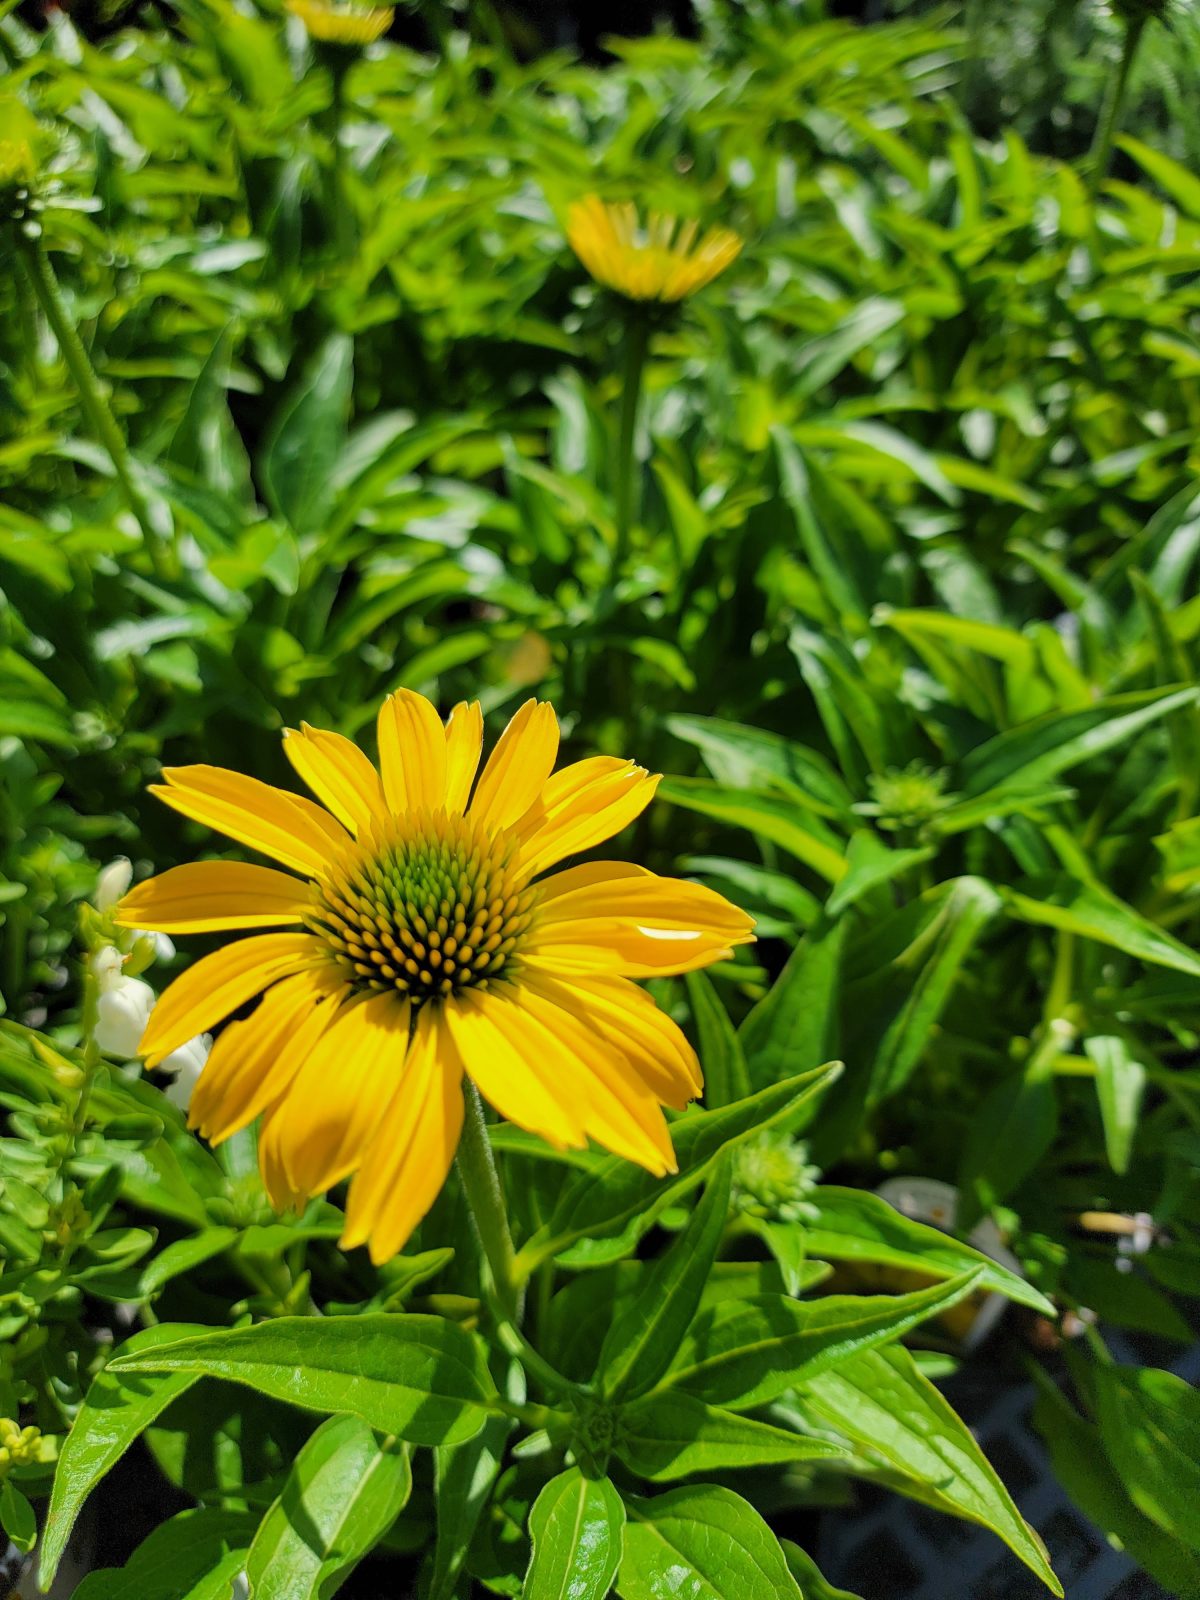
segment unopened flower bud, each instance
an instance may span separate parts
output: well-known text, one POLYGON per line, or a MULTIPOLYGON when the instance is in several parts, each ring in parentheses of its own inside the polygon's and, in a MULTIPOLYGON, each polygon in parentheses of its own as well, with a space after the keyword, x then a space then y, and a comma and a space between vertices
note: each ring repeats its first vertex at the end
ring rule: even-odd
POLYGON ((132 882, 132 865, 127 857, 117 857, 102 869, 98 876, 97 885, 93 900, 96 909, 102 912, 110 911, 127 892, 132 882))
POLYGON ((160 1064, 159 1071, 175 1074, 173 1081, 164 1089, 168 1100, 184 1113, 188 1111, 192 1094, 212 1047, 212 1035, 204 1034, 194 1038, 166 1057, 160 1064))

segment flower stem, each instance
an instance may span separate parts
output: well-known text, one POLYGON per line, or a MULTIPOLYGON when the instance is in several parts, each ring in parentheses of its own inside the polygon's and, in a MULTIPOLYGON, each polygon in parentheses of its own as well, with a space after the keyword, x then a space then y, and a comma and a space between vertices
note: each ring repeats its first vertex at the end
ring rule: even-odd
POLYGON ((31 238, 18 228, 15 235, 33 292, 51 329, 77 389, 81 405, 94 434, 107 452, 128 506, 142 532, 143 540, 158 576, 167 577, 165 554, 151 523, 145 498, 136 482, 125 440, 108 404, 85 347, 69 315, 49 257, 40 238, 31 238))
POLYGON ((481 1099, 473 1084, 464 1083, 466 1109, 456 1164, 488 1266, 492 1293, 487 1297, 500 1344, 550 1393, 570 1394, 576 1387, 536 1351, 519 1327, 523 1306, 523 1283, 517 1271, 516 1259, 504 1204, 503 1193, 488 1135, 481 1099))
POLYGON ((1122 52, 1115 71, 1109 80, 1102 109, 1088 158, 1089 171, 1087 188, 1089 200, 1094 206, 1101 185, 1107 175, 1113 140, 1119 123, 1131 71, 1147 20, 1146 14, 1142 13, 1126 22, 1122 52))
POLYGON ((643 307, 630 305, 625 320, 624 360, 615 484, 616 539, 612 563, 614 579, 618 576, 629 555, 632 524, 638 509, 639 474, 635 454, 637 416, 650 334, 649 322, 643 307))
POLYGON ((481 1099, 475 1086, 467 1081, 464 1085, 465 1107, 464 1125, 456 1158, 456 1164, 488 1266, 495 1296, 501 1310, 514 1324, 519 1321, 521 1308, 515 1268, 515 1255, 498 1172, 488 1136, 481 1099))

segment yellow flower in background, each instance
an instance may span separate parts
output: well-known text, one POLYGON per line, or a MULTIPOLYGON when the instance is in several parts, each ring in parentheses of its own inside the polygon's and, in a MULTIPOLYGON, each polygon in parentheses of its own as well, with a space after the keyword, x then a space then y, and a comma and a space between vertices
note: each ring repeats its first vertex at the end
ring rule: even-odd
POLYGON ((713 280, 735 260, 744 245, 740 236, 727 228, 713 227, 697 242, 698 225, 694 220, 680 224, 674 216, 651 212, 643 229, 633 203, 607 204, 593 193, 571 206, 568 212, 567 233, 570 245, 594 279, 633 300, 674 303, 693 294, 713 280))
POLYGON ((201 958, 169 987, 154 1009, 140 1049, 151 1067, 261 994, 257 1009, 221 1032, 193 1092, 189 1120, 216 1143, 263 1114, 259 1145, 263 1181, 278 1208, 297 1203, 351 1176, 343 1246, 367 1243, 376 1263, 398 1252, 436 1198, 454 1156, 462 1124, 465 1074, 501 1115, 559 1148, 581 1148, 589 1138, 661 1176, 676 1167, 662 1105, 681 1108, 702 1089, 697 1057, 677 1027, 632 980, 704 968, 752 938, 752 920, 712 890, 615 861, 592 862, 542 874, 617 833, 646 808, 659 780, 628 760, 598 755, 555 770, 560 731, 551 705, 530 700, 514 715, 477 778, 484 724, 478 703, 460 703, 444 726, 429 700, 403 689, 385 701, 378 716, 379 771, 347 738, 303 725, 285 736, 284 753, 323 806, 234 772, 205 765, 168 769, 154 792, 176 809, 266 855, 291 871, 225 861, 182 865, 133 889, 117 909, 122 926, 180 934, 285 927, 288 931, 254 934, 201 958))
POLYGON ((375 7, 350 3, 345 0, 285 0, 286 9, 300 20, 311 38, 325 42, 349 45, 365 45, 381 37, 391 25, 394 15, 393 7, 375 7))

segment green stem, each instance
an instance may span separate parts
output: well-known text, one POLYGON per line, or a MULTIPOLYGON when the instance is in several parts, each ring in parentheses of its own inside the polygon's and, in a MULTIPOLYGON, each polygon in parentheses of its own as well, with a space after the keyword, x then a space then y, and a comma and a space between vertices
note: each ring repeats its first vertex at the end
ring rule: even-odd
POLYGON ((87 352, 71 320, 48 255, 40 238, 30 238, 21 230, 14 231, 33 292, 47 320, 78 391, 80 401, 95 436, 107 452, 129 508, 142 532, 143 540, 159 577, 167 577, 165 554, 150 519, 145 499, 136 482, 125 440, 113 416, 87 352))
POLYGON ((332 63, 333 96, 332 101, 332 153, 333 157, 331 201, 334 213, 333 227, 335 246, 338 260, 343 268, 350 263, 354 254, 352 220, 347 190, 345 154, 342 137, 346 106, 345 81, 349 63, 344 52, 339 52, 332 63))
POLYGON ((1126 22, 1122 51, 1116 70, 1110 79, 1088 159, 1089 170, 1087 190, 1089 200, 1094 206, 1101 186, 1107 174, 1113 140, 1119 123, 1131 71, 1147 19, 1144 13, 1126 22))
POLYGON ((480 1097, 473 1084, 465 1083, 465 1120, 455 1162, 487 1264, 491 1285, 487 1298, 501 1346, 551 1393, 570 1394, 576 1387, 541 1357, 522 1332, 519 1325, 523 1308, 523 1281, 519 1276, 499 1175, 491 1147, 480 1097))
POLYGON ((457 1168, 490 1273, 492 1289, 500 1310, 515 1326, 521 1315, 521 1298, 515 1272, 515 1255, 499 1176, 487 1131, 481 1099, 473 1084, 464 1084, 465 1106, 464 1124, 456 1159, 457 1168))
POLYGON ((625 322, 624 358, 615 483, 616 541, 613 557, 613 577, 619 576, 630 552, 632 524, 638 510, 639 465, 635 458, 637 416, 650 334, 649 321, 643 308, 631 304, 625 322))

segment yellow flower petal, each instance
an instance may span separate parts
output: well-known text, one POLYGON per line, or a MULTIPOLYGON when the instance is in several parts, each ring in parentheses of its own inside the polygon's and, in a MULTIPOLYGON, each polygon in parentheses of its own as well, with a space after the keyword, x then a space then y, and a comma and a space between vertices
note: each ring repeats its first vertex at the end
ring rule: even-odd
POLYGON ((279 1163, 294 1193, 317 1194, 341 1180, 358 1166, 401 1079, 408 1046, 411 1006, 394 993, 377 994, 344 1007, 310 1052, 282 1100, 266 1112, 259 1144, 265 1164, 279 1163))
POLYGON ((283 1093, 351 990, 335 976, 323 970, 299 973, 271 986, 249 1019, 228 1024, 215 1043, 194 1088, 189 1107, 188 1125, 197 1128, 214 1144, 219 1143, 247 1125, 283 1093))
POLYGON ((164 785, 150 785, 150 791, 178 811, 300 871, 316 877, 323 871, 332 849, 344 844, 348 835, 327 812, 301 796, 294 796, 239 773, 204 765, 164 769, 164 785))
POLYGON ((484 728, 481 706, 476 702, 461 702, 454 707, 446 724, 446 808, 453 813, 466 812, 481 753, 484 728))
POLYGON ((629 977, 688 972, 727 956, 735 946, 753 939, 753 920, 715 892, 695 883, 630 871, 625 863, 590 863, 550 878, 544 888, 536 922, 525 947, 528 955, 573 971, 613 972, 629 977))
POLYGON ((517 830, 522 841, 521 860, 534 875, 568 856, 580 853, 612 837, 639 816, 652 799, 660 778, 629 762, 596 756, 562 769, 547 782, 540 798, 517 830))
POLYGON ((540 1136, 557 1149, 580 1148, 587 1142, 579 1111, 562 1092, 562 1086, 546 1063, 525 1049, 518 1029, 514 1032, 510 1015, 501 1004, 489 1004, 493 996, 471 989, 444 1006, 444 1023, 465 1069, 482 1094, 503 1117, 540 1136))
POLYGON ((526 1054, 545 1062, 557 1079, 560 1093, 577 1105, 587 1134, 615 1154, 632 1161, 659 1176, 678 1168, 659 1102, 603 1032, 589 1028, 584 1019, 556 1005, 525 983, 508 998, 495 993, 484 997, 489 1014, 515 1038, 519 1038, 526 1054))
POLYGON ((337 733, 318 729, 303 722, 299 730, 285 730, 284 752, 301 778, 338 819, 357 836, 387 813, 379 776, 369 759, 350 741, 337 733))
POLYGON ((608 204, 592 193, 568 208, 567 235, 573 250, 595 280, 632 300, 671 303, 693 294, 723 272, 740 253, 744 241, 729 228, 711 228, 696 246, 697 224, 689 220, 680 227, 674 215, 650 212, 645 230, 639 230, 636 209, 628 202, 608 204))
POLYGON ((350 1185, 341 1247, 345 1249, 367 1242, 373 1263, 380 1264, 402 1249, 438 1196, 455 1155, 463 1122, 462 1064, 438 1012, 427 1006, 420 1010, 413 1039, 397 1091, 381 1117, 378 1128, 350 1185))
POLYGON ((116 907, 116 921, 120 927, 176 934, 260 927, 301 922, 310 901, 309 884, 273 869, 239 862, 215 861, 187 864, 169 870, 131 889, 116 907))
POLYGON ((425 697, 402 688, 385 699, 378 716, 377 729, 383 785, 388 806, 395 813, 424 808, 434 811, 445 803, 447 767, 446 733, 435 708, 425 697))
POLYGON ((196 1036, 212 1028, 234 1010, 279 979, 306 968, 329 965, 325 944, 308 933, 271 933, 240 940, 202 958, 173 981, 155 1005, 139 1049, 150 1067, 196 1036))
MULTIPOLYGON (((690 937, 695 931, 720 937, 724 943, 743 943, 753 937, 754 920, 717 893, 695 882, 658 876, 624 863, 594 862, 556 874, 542 886, 539 930, 559 929, 559 925, 599 919, 626 919, 640 930, 648 929, 690 937)), ((574 938, 564 927, 562 933, 546 937, 574 938)))
POLYGON ((521 973, 521 990, 535 993, 573 1017, 584 1019, 585 1026, 606 1038, 616 1053, 623 1056, 662 1103, 680 1111, 702 1091, 703 1081, 698 1058, 681 1030, 655 1003, 650 996, 622 977, 572 975, 567 978, 543 967, 536 958, 527 958, 521 973))
POLYGON ((559 731, 553 708, 548 703, 529 700, 517 711, 501 735, 481 774, 470 809, 471 817, 485 825, 498 828, 514 823, 534 804, 551 773, 558 753, 559 731))

